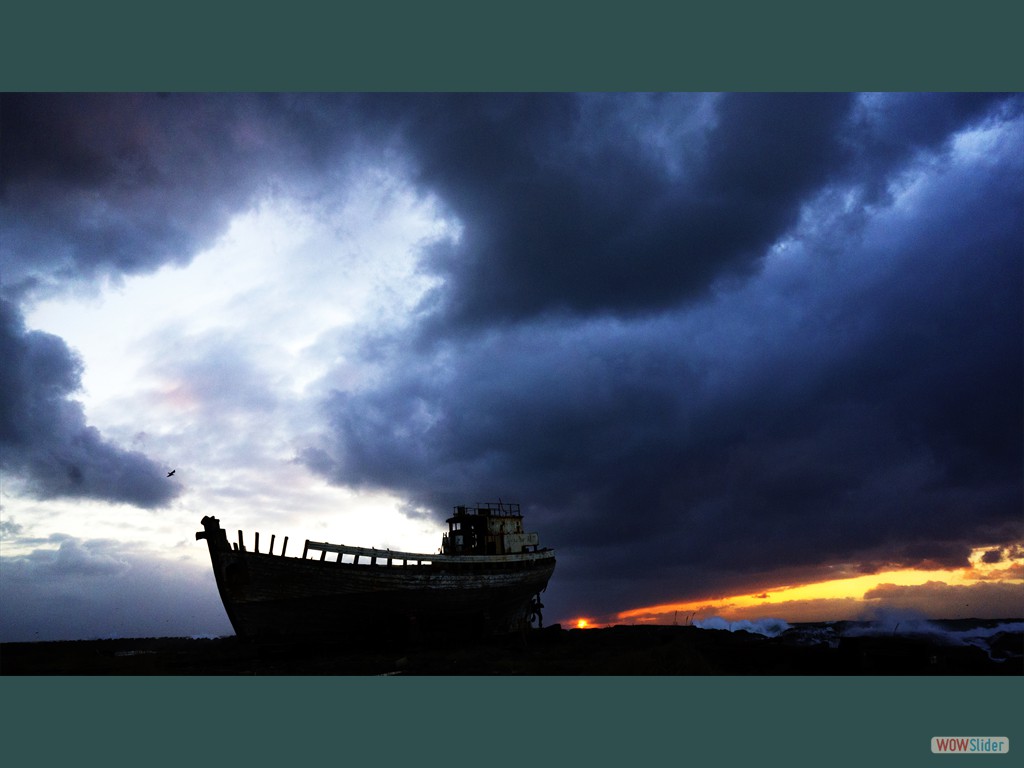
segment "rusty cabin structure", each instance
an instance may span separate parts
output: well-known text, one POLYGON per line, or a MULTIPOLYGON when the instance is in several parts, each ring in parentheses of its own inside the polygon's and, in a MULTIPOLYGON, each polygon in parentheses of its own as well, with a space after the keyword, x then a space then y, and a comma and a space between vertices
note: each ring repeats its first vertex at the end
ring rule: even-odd
POLYGON ((443 536, 442 553, 455 555, 501 555, 536 551, 539 544, 538 533, 524 533, 519 504, 504 504, 500 502, 479 505, 475 507, 456 506, 452 517, 446 519, 450 530, 443 536))

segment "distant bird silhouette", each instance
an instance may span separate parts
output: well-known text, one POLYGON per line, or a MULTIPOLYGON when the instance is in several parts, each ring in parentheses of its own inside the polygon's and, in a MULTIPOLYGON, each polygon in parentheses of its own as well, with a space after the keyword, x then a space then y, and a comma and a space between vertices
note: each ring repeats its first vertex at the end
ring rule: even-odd
POLYGON ((176 471, 177 470, 171 470, 167 475, 167 477, 170 477, 174 475, 176 471))

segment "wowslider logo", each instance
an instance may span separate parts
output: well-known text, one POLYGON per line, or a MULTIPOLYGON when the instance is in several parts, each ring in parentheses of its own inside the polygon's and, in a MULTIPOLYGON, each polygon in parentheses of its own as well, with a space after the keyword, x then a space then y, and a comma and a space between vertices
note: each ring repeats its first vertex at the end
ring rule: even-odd
POLYGON ((1006 754, 1009 750, 1009 737, 979 737, 932 737, 931 742, 931 753, 944 754, 1006 754))

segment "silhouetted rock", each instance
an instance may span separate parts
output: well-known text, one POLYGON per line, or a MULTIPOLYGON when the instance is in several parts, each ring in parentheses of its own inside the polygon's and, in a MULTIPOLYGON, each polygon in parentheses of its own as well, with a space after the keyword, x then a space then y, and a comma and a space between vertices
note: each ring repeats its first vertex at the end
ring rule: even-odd
POLYGON ((971 645, 942 643, 942 637, 869 634, 841 637, 835 632, 784 633, 773 638, 749 632, 703 629, 692 626, 618 626, 601 629, 565 629, 556 625, 519 636, 459 645, 438 642, 385 647, 352 647, 329 642, 254 646, 235 637, 211 639, 157 638, 38 643, 8 643, 0 645, 0 675, 593 675, 1024 675, 1024 636, 1018 632, 997 633, 992 639, 991 651, 971 645))

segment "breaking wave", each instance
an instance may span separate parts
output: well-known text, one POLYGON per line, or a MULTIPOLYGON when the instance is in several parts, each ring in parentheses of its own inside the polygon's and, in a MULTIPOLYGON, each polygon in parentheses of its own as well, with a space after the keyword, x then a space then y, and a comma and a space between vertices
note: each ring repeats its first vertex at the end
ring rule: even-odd
POLYGON ((904 612, 879 613, 869 620, 812 622, 792 624, 776 618, 730 621, 719 616, 693 621, 693 626, 703 629, 749 632, 771 638, 784 636, 784 640, 803 645, 825 643, 835 648, 843 638, 872 637, 893 637, 920 638, 936 645, 955 646, 971 646, 982 649, 994 662, 1020 658, 1024 652, 1024 644, 1019 640, 1024 634, 1024 620, 982 620, 976 619, 954 620, 935 620, 904 612))

